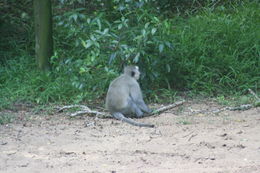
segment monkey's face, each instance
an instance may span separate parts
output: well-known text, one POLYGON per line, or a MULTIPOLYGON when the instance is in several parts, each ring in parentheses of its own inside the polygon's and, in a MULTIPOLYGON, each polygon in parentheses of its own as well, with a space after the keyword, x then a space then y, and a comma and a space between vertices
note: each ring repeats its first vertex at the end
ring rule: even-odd
POLYGON ((128 75, 136 79, 137 81, 140 77, 140 73, 139 68, 138 66, 126 66, 124 69, 124 74, 128 75))
POLYGON ((134 70, 134 78, 137 80, 139 80, 140 76, 140 72, 139 72, 138 68, 134 70))

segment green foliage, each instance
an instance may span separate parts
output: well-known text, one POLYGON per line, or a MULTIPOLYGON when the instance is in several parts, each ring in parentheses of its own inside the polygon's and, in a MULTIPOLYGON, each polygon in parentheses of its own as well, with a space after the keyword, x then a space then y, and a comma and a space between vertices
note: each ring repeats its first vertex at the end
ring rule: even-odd
POLYGON ((182 20, 171 33, 175 36, 175 50, 172 56, 173 62, 169 61, 169 66, 178 68, 177 70, 171 71, 166 78, 170 80, 169 83, 174 83, 178 85, 178 81, 182 82, 179 87, 185 86, 189 89, 206 92, 207 93, 224 93, 243 92, 249 88, 254 88, 260 85, 260 48, 259 46, 260 40, 258 39, 260 35, 259 26, 260 13, 259 4, 253 3, 248 5, 231 9, 227 9, 220 7, 213 11, 206 11, 201 14, 191 17, 187 20, 182 20), (174 75, 178 77, 176 77, 169 78, 174 75))
POLYGON ((55 33, 57 45, 56 54, 52 60, 55 68, 59 73, 70 71, 72 83, 77 87, 85 91, 87 81, 91 81, 91 85, 94 89, 95 80, 102 85, 97 90, 104 92, 112 78, 118 75, 124 65, 129 64, 138 64, 143 71, 143 77, 148 78, 147 82, 142 84, 146 86, 157 78, 158 72, 152 70, 158 63, 160 57, 166 50, 172 50, 173 46, 170 39, 168 22, 150 14, 149 9, 143 8, 144 4, 139 4, 140 8, 136 8, 132 1, 123 5, 119 0, 114 7, 114 14, 119 10, 121 15, 114 15, 103 13, 93 16, 85 14, 85 8, 76 9, 55 17, 55 23, 57 24, 55 28, 55 33), (98 75, 99 72, 110 72, 107 74, 102 74, 98 75), (97 70, 97 74, 92 74, 95 69, 97 70), (114 20, 110 21, 111 16, 114 16, 114 20), (100 69, 105 69, 105 71, 100 71, 100 69), (67 65, 61 67, 61 64, 67 65), (106 77, 111 74, 110 78, 106 77))
POLYGON ((30 12, 13 15, 8 13, 1 19, 4 25, 0 25, 0 31, 4 31, 6 37, 0 37, 1 44, 5 47, 0 52, 3 58, 0 62, 0 108, 7 106, 14 102, 31 102, 41 104, 53 102, 65 102, 76 103, 93 100, 99 98, 103 99, 109 84, 112 79, 118 76, 124 65, 131 64, 138 64, 142 72, 141 85, 145 89, 144 94, 154 101, 159 102, 172 102, 176 97, 178 91, 188 91, 192 93, 203 93, 209 95, 218 95, 220 100, 229 94, 239 93, 243 95, 248 88, 259 90, 260 82, 260 29, 260 4, 255 1, 238 1, 231 3, 222 0, 214 1, 167 1, 141 0, 137 1, 131 0, 95 1, 61 0, 54 2, 54 28, 55 54, 51 59, 52 71, 48 73, 42 73, 36 70, 36 66, 34 58, 33 32, 33 25, 29 16, 30 12), (8 21, 16 21, 19 15, 24 16, 21 26, 24 30, 12 35, 16 25, 8 21), (170 8, 173 2, 175 7, 170 8))
POLYGON ((234 6, 238 5, 243 4, 243 0, 228 1, 226 0, 162 0, 158 1, 154 0, 153 3, 153 5, 159 9, 159 12, 164 14, 167 16, 171 15, 175 15, 188 16, 193 15, 200 12, 202 8, 203 9, 208 9, 213 10, 217 7, 221 6, 222 7, 227 7, 234 6))
POLYGON ((143 71, 143 76, 146 80, 142 81, 143 86, 148 89, 159 88, 174 88, 180 90, 192 90, 211 94, 244 91, 248 88, 254 88, 259 85, 259 39, 258 20, 259 18, 259 4, 255 3, 251 3, 228 8, 223 5, 215 8, 207 8, 197 15, 188 18, 176 17, 172 20, 159 18, 155 10, 142 1, 136 4, 131 1, 124 3, 120 1, 115 1, 115 12, 120 11, 120 15, 113 15, 115 19, 111 22, 106 13, 101 13, 97 16, 93 17, 85 15, 83 8, 56 17, 58 25, 58 36, 61 33, 67 33, 66 37, 63 35, 57 39, 60 41, 65 38, 62 43, 73 42, 70 53, 62 51, 63 54, 58 54, 59 58, 66 59, 69 53, 74 57, 69 57, 71 64, 78 64, 78 68, 85 69, 85 64, 77 59, 81 59, 90 66, 96 66, 108 68, 109 64, 120 69, 126 64, 131 63, 138 64, 143 71))
POLYGON ((159 90, 147 91, 146 90, 146 95, 148 95, 150 100, 150 102, 159 103, 167 103, 169 104, 175 102, 177 100, 178 100, 177 92, 173 90, 165 89, 157 89, 159 90))
POLYGON ((7 60, 10 59, 14 56, 20 54, 21 51, 30 51, 32 39, 33 38, 32 31, 32 27, 30 26, 32 18, 31 17, 28 10, 31 10, 30 9, 26 7, 32 5, 30 0, 19 1, 21 2, 17 4, 16 0, 5 0, 0 2, 0 64, 4 63, 6 59, 7 60))
MULTIPOLYGON (((6 62, 8 65, 0 69, 0 74, 5 74, 0 76, 0 108, 5 107, 15 102, 23 103, 28 102, 42 104, 53 102, 70 102, 77 103, 86 100, 90 101, 94 98, 97 98, 103 93, 99 92, 105 90, 104 82, 110 80, 109 75, 114 73, 110 71, 106 72, 104 70, 98 69, 91 71, 94 72, 95 70, 95 75, 99 74, 99 78, 94 78, 94 75, 90 75, 86 72, 82 73, 79 71, 64 71, 60 67, 59 70, 54 69, 55 73, 51 72, 47 73, 41 72, 35 69, 35 64, 31 62, 31 57, 21 57, 14 60, 10 60, 6 62), (80 82, 81 76, 85 76, 85 80, 80 82), (101 80, 105 80, 101 84, 101 80)), ((63 66, 66 68, 64 63, 61 67, 63 66)))

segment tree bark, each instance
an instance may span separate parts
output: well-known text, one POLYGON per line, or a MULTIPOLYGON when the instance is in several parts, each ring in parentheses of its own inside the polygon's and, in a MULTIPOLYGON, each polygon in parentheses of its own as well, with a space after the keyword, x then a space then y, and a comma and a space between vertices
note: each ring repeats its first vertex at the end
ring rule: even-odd
POLYGON ((50 70, 50 58, 53 54, 53 48, 52 27, 52 13, 51 0, 34 0, 34 11, 35 31, 35 45, 36 61, 39 69, 44 71, 46 70, 50 70))

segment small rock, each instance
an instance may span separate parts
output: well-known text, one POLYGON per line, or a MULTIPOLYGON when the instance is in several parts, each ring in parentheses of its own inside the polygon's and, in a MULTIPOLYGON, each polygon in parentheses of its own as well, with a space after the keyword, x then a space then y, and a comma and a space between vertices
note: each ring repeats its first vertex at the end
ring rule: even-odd
POLYGON ((8 142, 1 142, 1 145, 5 145, 9 143, 8 142))
POLYGON ((237 134, 242 134, 243 133, 242 129, 241 131, 237 132, 237 134))

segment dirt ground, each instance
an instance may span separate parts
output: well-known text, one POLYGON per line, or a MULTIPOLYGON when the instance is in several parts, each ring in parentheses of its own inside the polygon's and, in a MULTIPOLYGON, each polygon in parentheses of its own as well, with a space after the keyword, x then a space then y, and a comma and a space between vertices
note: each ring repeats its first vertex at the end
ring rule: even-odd
POLYGON ((4 125, 0 125, 0 172, 9 173, 40 173, 44 172, 53 173, 101 173, 105 172, 116 173, 194 173, 260 173, 260 108, 255 108, 245 111, 225 111, 218 114, 194 113, 197 110, 212 110, 220 106, 210 102, 202 103, 190 102, 161 114, 157 116, 147 118, 139 119, 137 121, 155 124, 157 128, 143 128, 135 127, 119 121, 111 119, 97 119, 93 117, 84 116, 71 119, 64 114, 44 115, 35 115, 31 112, 25 111, 18 111, 16 114, 20 120, 14 123, 4 125))

